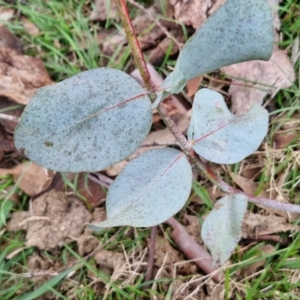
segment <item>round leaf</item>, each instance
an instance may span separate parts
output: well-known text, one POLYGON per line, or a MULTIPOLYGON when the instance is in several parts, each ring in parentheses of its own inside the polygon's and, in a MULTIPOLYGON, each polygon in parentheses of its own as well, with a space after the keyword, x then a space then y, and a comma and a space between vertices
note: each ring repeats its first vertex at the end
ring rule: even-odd
POLYGON ((130 162, 114 181, 109 190, 106 201, 107 216, 108 220, 97 224, 89 226, 94 230, 98 230, 102 227, 129 225, 137 227, 145 227, 157 225, 165 221, 175 214, 183 207, 189 196, 191 190, 192 178, 192 172, 190 164, 184 154, 176 149, 166 148, 162 149, 157 149, 146 152, 130 162))
POLYGON ((217 92, 207 89, 202 89, 196 93, 194 100, 191 119, 188 131, 188 139, 193 141, 193 147, 196 153, 206 159, 215 163, 228 164, 232 164, 240 161, 257 150, 263 139, 267 133, 268 127, 268 114, 266 110, 259 105, 255 104, 246 114, 239 116, 233 115, 228 109, 221 94, 217 92))
POLYGON ((215 13, 208 18, 185 45, 181 51, 175 67, 174 73, 172 77, 173 82, 171 88, 171 93, 179 93, 182 89, 184 78, 186 83, 191 78, 204 74, 228 65, 251 60, 268 60, 272 53, 274 38, 272 11, 267 0, 227 0, 215 13))
POLYGON ((101 170, 128 157, 137 149, 149 131, 152 121, 151 102, 143 89, 134 79, 124 72, 107 68, 98 68, 83 72, 59 83, 39 89, 25 109, 15 133, 15 146, 33 161, 49 169, 68 172, 95 171, 101 170))
POLYGON ((243 195, 235 194, 226 196, 217 201, 213 209, 209 214, 202 225, 201 232, 201 236, 205 244, 209 249, 212 255, 214 263, 221 265, 228 259, 236 246, 240 238, 242 223, 247 207, 247 197, 243 195))

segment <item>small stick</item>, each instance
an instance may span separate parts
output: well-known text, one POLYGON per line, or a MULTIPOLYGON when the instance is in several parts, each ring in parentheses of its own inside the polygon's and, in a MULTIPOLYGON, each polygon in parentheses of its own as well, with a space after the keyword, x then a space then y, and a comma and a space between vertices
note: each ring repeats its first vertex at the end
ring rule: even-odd
POLYGON ((213 265, 213 260, 210 254, 189 235, 184 226, 179 223, 176 219, 172 217, 164 223, 170 225, 173 229, 171 236, 172 238, 180 249, 186 256, 186 257, 190 259, 202 270, 207 274, 211 274, 212 279, 217 283, 224 279, 224 275, 219 268, 213 265))
MULTIPOLYGON (((147 269, 145 278, 145 282, 149 281, 152 279, 153 271, 154 260, 155 246, 156 239, 157 233, 157 226, 153 226, 151 229, 151 232, 149 244, 148 249, 149 247, 149 255, 147 265, 147 269)), ((147 287, 147 286, 148 285, 144 286, 147 287)))

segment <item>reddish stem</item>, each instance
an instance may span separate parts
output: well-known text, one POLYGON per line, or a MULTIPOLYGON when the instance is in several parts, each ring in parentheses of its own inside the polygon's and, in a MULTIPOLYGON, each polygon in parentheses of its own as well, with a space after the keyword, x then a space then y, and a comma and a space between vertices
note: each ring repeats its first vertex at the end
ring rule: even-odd
POLYGON ((116 0, 116 2, 121 20, 123 26, 133 55, 134 57, 135 62, 143 80, 146 88, 149 92, 154 93, 155 91, 155 87, 151 79, 150 74, 147 67, 138 41, 131 21, 125 1, 126 0, 116 0))
POLYGON ((213 260, 210 254, 190 236, 184 227, 174 218, 170 218, 169 220, 165 222, 173 228, 171 235, 172 238, 180 249, 186 256, 186 257, 190 259, 202 270, 207 274, 211 274, 211 276, 215 282, 219 282, 224 279, 224 275, 219 268, 213 265, 213 260))

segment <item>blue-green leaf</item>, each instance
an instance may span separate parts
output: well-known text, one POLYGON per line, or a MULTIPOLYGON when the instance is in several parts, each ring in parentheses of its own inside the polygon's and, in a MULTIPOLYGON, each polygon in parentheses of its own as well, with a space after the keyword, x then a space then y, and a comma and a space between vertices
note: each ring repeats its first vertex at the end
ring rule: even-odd
POLYGON ((240 238, 242 223, 247 207, 247 196, 237 194, 233 194, 224 197, 217 201, 213 209, 209 214, 202 225, 201 232, 201 236, 205 244, 209 249, 212 255, 214 263, 221 266, 230 256, 237 244, 240 238))
POLYGON ((166 79, 161 88, 165 89, 164 95, 159 94, 157 99, 156 104, 164 98, 168 92, 172 94, 180 92, 183 88, 188 80, 192 78, 215 70, 228 65, 251 60, 268 60, 272 52, 274 40, 274 34, 272 12, 269 4, 267 0, 227 0, 217 11, 208 18, 184 46, 181 51, 174 70, 166 79))
POLYGON ((145 227, 157 225, 165 221, 175 214, 183 207, 189 196, 191 190, 192 180, 192 172, 190 164, 184 154, 176 149, 166 148, 151 150, 139 156, 130 162, 114 181, 109 190, 106 201, 107 217, 106 221, 97 224, 89 225, 94 230, 98 230, 104 227, 128 225, 139 227, 145 227))
POLYGON ((107 68, 98 68, 83 72, 59 83, 39 89, 25 109, 15 133, 15 146, 33 161, 48 169, 66 172, 97 171, 104 169, 130 156, 139 146, 149 131, 152 121, 151 102, 142 87, 130 76, 124 72, 107 68))
POLYGON ((268 112, 258 104, 253 105, 251 109, 246 114, 239 116, 235 116, 229 111, 221 94, 217 92, 207 89, 202 89, 196 93, 194 100, 191 120, 188 130, 188 139, 192 141, 195 152, 206 159, 216 163, 231 164, 238 162, 254 152, 259 146, 267 133, 268 127, 268 112))

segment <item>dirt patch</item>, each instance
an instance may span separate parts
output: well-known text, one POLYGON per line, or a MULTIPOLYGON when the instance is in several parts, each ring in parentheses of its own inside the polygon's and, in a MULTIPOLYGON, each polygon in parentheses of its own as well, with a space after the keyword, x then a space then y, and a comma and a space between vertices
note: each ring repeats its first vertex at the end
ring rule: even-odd
POLYGON ((26 230, 26 246, 36 246, 41 249, 49 250, 57 246, 61 246, 65 243, 73 241, 81 235, 85 228, 87 223, 91 221, 92 217, 91 213, 87 210, 82 202, 73 196, 67 196, 62 192, 53 190, 44 194, 32 202, 32 206, 29 211, 17 212, 13 214, 11 219, 7 226, 8 231, 26 230))

